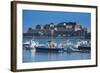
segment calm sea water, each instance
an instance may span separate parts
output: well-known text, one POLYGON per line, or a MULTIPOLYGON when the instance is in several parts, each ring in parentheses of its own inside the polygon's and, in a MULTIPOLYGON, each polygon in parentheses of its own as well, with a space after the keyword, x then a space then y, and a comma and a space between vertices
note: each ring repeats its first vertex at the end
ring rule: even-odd
MULTIPOLYGON (((67 60, 65 61, 70 60, 84 60, 91 59, 91 53, 89 52, 70 52, 72 53, 65 52, 61 52, 57 53, 53 52, 36 52, 36 50, 34 49, 25 49, 24 47, 23 52, 23 62, 36 62, 51 61, 60 61, 67 60)), ((62 42, 63 41, 68 41, 69 42, 68 45, 70 42, 75 44, 77 41, 80 41, 84 39, 75 39, 77 38, 72 39, 58 38, 55 39, 55 40, 58 44, 62 42)), ((39 37, 35 38, 34 39, 34 41, 38 42, 40 44, 46 44, 47 42, 50 38, 37 38, 39 37)), ((30 41, 32 39, 33 39, 32 37, 24 37, 23 42, 30 41)))

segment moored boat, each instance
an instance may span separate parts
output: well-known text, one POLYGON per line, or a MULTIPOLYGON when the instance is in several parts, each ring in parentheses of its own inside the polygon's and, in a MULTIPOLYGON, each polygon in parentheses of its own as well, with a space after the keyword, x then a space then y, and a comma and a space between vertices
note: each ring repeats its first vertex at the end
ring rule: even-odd
POLYGON ((90 51, 91 49, 91 45, 89 41, 83 41, 78 45, 77 49, 81 51, 90 51))
POLYGON ((32 39, 31 41, 28 41, 23 44, 24 48, 29 49, 33 49, 39 44, 32 39))
POLYGON ((89 46, 78 46, 78 49, 81 50, 91 50, 91 47, 89 46))
POLYGON ((58 44, 53 41, 48 41, 48 45, 40 46, 36 46, 35 49, 36 47, 36 51, 43 52, 60 52, 64 51, 64 48, 62 47, 57 46, 58 44))
POLYGON ((42 47, 36 47, 36 51, 39 52, 63 52, 64 50, 64 48, 59 48, 55 47, 55 48, 46 47, 40 46, 42 47))

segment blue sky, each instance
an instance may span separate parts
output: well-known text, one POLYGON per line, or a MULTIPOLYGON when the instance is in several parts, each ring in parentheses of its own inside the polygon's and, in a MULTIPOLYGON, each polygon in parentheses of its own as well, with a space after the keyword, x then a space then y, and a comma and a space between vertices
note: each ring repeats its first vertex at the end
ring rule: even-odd
POLYGON ((90 28, 91 26, 91 14, 89 13, 84 13, 80 12, 82 13, 76 12, 63 12, 49 11, 42 11, 28 10, 23 10, 23 31, 26 32, 29 27, 34 27, 38 24, 43 24, 41 25, 46 24, 48 24, 52 22, 56 24, 62 22, 75 22, 80 24, 85 27, 90 28))

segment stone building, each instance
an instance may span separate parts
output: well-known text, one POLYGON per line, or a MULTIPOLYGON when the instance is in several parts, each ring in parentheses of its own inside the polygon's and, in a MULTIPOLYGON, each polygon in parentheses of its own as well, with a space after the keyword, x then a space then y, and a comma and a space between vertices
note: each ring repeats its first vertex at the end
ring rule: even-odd
POLYGON ((79 24, 75 22, 63 22, 56 24, 52 23, 40 25, 36 25, 35 29, 29 28, 27 33, 32 33, 34 37, 35 36, 54 36, 55 37, 59 36, 72 37, 76 37, 74 36, 81 37, 86 37, 88 35, 89 36, 90 34, 91 33, 88 34, 87 32, 87 28, 84 28, 79 24))

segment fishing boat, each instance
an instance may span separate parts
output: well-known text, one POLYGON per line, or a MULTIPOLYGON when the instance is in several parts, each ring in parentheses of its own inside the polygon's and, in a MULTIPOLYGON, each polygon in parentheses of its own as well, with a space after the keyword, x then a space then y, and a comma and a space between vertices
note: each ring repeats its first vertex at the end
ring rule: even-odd
POLYGON ((23 44, 24 48, 29 49, 33 49, 39 44, 33 40, 35 39, 30 40, 32 41, 28 41, 24 43, 23 44))
POLYGON ((36 51, 41 52, 63 52, 64 50, 64 48, 55 48, 43 47, 36 47, 36 51))
POLYGON ((91 50, 91 46, 90 41, 81 41, 80 44, 79 43, 77 49, 81 51, 90 51, 91 50))
POLYGON ((47 46, 39 46, 35 47, 36 49, 36 51, 41 52, 63 52, 64 50, 64 48, 62 47, 58 47, 57 44, 51 41, 49 41, 47 46))
POLYGON ((90 41, 84 40, 80 40, 82 41, 79 41, 75 44, 71 43, 73 42, 68 41, 65 48, 64 47, 64 52, 72 53, 75 52, 84 52, 84 53, 92 51, 91 50, 91 46, 90 41))
POLYGON ((82 51, 87 50, 87 51, 91 50, 91 47, 89 46, 78 46, 79 51, 80 50, 84 50, 82 51))

